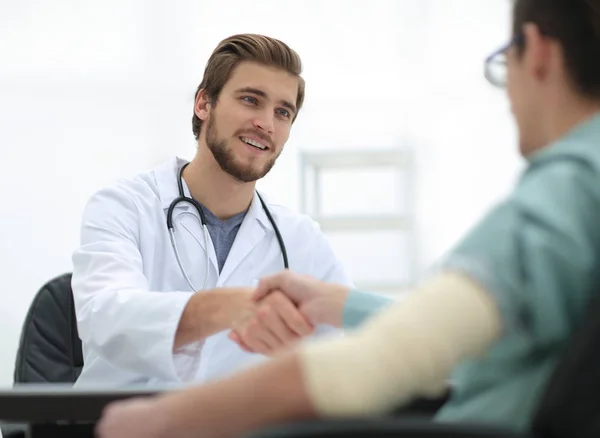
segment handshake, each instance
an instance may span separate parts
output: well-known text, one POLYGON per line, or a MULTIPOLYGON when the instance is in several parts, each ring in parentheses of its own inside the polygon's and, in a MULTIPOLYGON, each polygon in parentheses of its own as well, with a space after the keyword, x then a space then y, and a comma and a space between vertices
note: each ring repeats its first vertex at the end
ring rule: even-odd
POLYGON ((270 356, 294 346, 304 337, 312 334, 316 325, 323 324, 341 328, 343 308, 349 289, 345 286, 320 281, 308 276, 297 274, 287 270, 261 280, 251 297, 252 305, 245 308, 232 324, 229 338, 240 346, 244 351, 263 354, 270 356))

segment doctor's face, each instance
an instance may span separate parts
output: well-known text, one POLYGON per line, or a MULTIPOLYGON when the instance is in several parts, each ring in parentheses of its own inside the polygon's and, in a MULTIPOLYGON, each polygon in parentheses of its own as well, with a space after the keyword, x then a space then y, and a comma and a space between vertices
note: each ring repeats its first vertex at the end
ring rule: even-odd
MULTIPOLYGON (((200 102, 196 102, 196 113, 205 121, 201 136, 217 162, 223 170, 241 182, 253 182, 265 176, 273 166, 289 136, 296 110, 295 105, 299 83, 298 79, 286 71, 249 62, 242 62, 234 70, 221 92, 215 106, 206 101, 206 112, 198 111, 200 102)), ((200 96, 200 101, 206 97, 200 96)))

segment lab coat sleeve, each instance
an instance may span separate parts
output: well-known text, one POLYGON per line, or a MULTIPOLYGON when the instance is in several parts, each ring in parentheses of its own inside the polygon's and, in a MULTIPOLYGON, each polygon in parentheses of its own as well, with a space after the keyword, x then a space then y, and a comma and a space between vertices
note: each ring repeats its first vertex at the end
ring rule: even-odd
POLYGON ((504 331, 521 335, 538 345, 547 345, 565 340, 572 331, 588 301, 590 294, 596 292, 600 243, 600 228, 598 224, 600 198, 599 173, 593 164, 583 159, 562 159, 540 162, 528 170, 513 194, 484 218, 449 255, 442 268, 465 273, 485 287, 494 297, 502 313, 504 331))
POLYGON ((342 263, 335 253, 329 241, 316 222, 311 219, 311 223, 313 234, 313 253, 314 257, 311 271, 311 275, 316 278, 323 281, 333 283, 342 284, 351 287, 355 286, 342 263))
POLYGON ((86 349, 91 349, 115 367, 152 378, 180 382, 173 360, 174 339, 181 315, 193 293, 180 291, 164 292, 152 291, 143 272, 143 262, 139 247, 139 212, 126 187, 116 186, 99 191, 93 196, 84 210, 80 246, 73 254, 73 271, 72 286, 80 338, 86 349))

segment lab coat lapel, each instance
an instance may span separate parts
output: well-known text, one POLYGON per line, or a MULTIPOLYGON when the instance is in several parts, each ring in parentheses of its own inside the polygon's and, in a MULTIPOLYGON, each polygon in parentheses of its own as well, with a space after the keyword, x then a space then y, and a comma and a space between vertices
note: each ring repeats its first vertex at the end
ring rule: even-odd
MULTIPOLYGON (((200 216, 194 207, 189 202, 178 202, 172 213, 175 237, 182 262, 188 274, 193 278, 192 273, 198 271, 197 265, 205 255, 209 256, 213 271, 218 273, 215 248, 209 235, 208 242, 209 247, 206 248, 200 216), (205 254, 199 258, 199 254, 205 254)), ((183 159, 177 157, 156 169, 155 176, 159 195, 165 214, 165 223, 169 205, 179 196, 177 184, 179 169, 187 162, 183 159)), ((189 189, 183 180, 183 187, 185 196, 190 197, 189 189)), ((207 274, 202 271, 202 276, 207 274)), ((200 265, 204 267, 204 261, 200 265)))
POLYGON ((250 253, 262 240, 270 229, 270 223, 255 192, 252 203, 239 229, 222 270, 219 279, 219 284, 224 284, 250 253))
POLYGON ((174 222, 177 232, 182 232, 177 228, 181 228, 186 239, 194 239, 204 252, 210 255, 211 261, 213 263, 213 267, 216 267, 216 252, 210 235, 205 236, 208 243, 208 248, 206 247, 205 240, 204 230, 201 224, 201 220, 199 215, 193 207, 190 210, 174 213, 174 222))
MULTIPOLYGON (((174 217, 174 225, 176 232, 181 235, 181 240, 186 242, 184 248, 192 253, 204 254, 209 257, 213 271, 218 273, 216 252, 210 234, 207 236, 207 242, 205 242, 204 230, 201 223, 200 215, 194 207, 186 203, 189 206, 184 209, 179 210, 176 208, 173 213, 174 217), (194 243, 190 244, 193 239, 194 243)), ((187 186, 183 185, 186 196, 190 196, 187 186)))

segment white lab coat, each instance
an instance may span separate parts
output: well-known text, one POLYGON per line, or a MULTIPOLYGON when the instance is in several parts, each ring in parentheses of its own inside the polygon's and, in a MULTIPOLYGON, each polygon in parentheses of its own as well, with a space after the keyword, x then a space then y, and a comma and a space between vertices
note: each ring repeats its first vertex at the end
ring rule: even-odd
MULTIPOLYGON (((93 195, 84 211, 81 234, 81 245, 73 254, 73 290, 79 333, 83 344, 84 367, 76 386, 94 384, 117 386, 142 384, 157 385, 201 382, 225 375, 266 358, 262 355, 246 353, 227 337, 228 331, 218 333, 201 342, 187 346, 172 354, 175 332, 183 310, 193 293, 180 270, 172 248, 166 223, 167 209, 177 195, 177 172, 184 160, 175 158, 131 179, 123 179, 93 195)), ((201 287, 208 274, 207 289, 226 286, 252 286, 262 277, 281 271, 284 267, 281 251, 273 229, 256 195, 242 223, 221 273, 219 273, 214 247, 209 243, 210 270, 206 272, 206 255, 200 219, 195 209, 187 203, 179 203, 172 214, 178 249, 185 269, 193 284, 201 287)), ((278 205, 271 204, 265 199, 286 245, 291 270, 321 279, 350 285, 350 281, 327 241, 314 221, 278 205)), ((337 331, 331 327, 318 327, 316 335, 337 331)), ((188 197, 190 190, 184 185, 188 197)))

